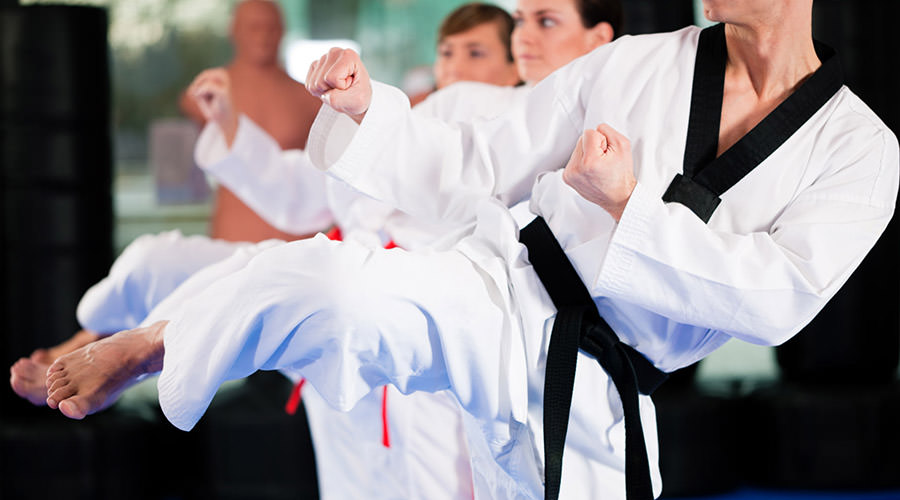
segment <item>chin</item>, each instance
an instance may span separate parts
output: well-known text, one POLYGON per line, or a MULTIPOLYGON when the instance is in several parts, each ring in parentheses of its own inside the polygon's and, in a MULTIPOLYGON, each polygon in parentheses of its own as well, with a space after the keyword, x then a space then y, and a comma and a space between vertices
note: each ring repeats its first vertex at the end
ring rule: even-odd
POLYGON ((716 8, 721 2, 714 0, 703 0, 702 4, 703 12, 704 17, 708 20, 712 22, 725 22, 721 15, 721 9, 716 8))
POLYGON ((724 19, 717 15, 715 11, 708 9, 704 9, 703 14, 705 18, 711 22, 716 23, 725 22, 724 19))
POLYGON ((544 68, 532 67, 523 68, 520 72, 520 76, 523 81, 532 82, 537 82, 541 80, 550 73, 544 68))

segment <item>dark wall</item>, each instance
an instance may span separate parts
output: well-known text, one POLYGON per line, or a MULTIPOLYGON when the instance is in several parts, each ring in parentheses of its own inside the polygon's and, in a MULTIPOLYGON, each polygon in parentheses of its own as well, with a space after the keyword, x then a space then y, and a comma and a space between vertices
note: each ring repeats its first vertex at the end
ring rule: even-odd
MULTIPOLYGON (((52 6, 0 7, 0 200, 3 209, 0 224, 0 292, 2 299, 0 349, 2 366, 9 366, 20 356, 26 356, 36 347, 51 346, 72 335, 78 327, 74 313, 77 302, 86 289, 105 275, 112 261, 112 182, 110 92, 106 10, 90 7, 52 6)), ((3 409, 26 403, 15 400, 3 409)))
POLYGON ((692 0, 622 0, 624 11, 624 34, 637 34, 672 31, 694 23, 692 0))
POLYGON ((868 0, 852 2, 841 0, 817 0, 814 4, 813 19, 814 36, 836 48, 844 70, 847 85, 875 110, 890 128, 895 131, 900 130, 900 101, 896 97, 896 92, 900 85, 900 66, 896 65, 898 51, 900 51, 900 40, 897 36, 895 22, 900 14, 900 3, 895 0, 868 0))
MULTIPOLYGON (((846 380, 863 382, 892 380, 896 373, 900 348, 900 237, 896 216, 875 247, 845 285, 812 323, 793 339, 777 350, 779 363, 786 379, 807 382, 824 382, 846 380)), ((900 13, 900 3, 895 0, 872 0, 853 2, 842 0, 817 0, 814 5, 813 26, 814 36, 835 48, 842 64, 846 85, 866 102, 895 133, 900 129, 900 101, 895 97, 900 85, 900 68, 897 63, 897 54, 900 44, 895 34, 894 21, 900 13)))

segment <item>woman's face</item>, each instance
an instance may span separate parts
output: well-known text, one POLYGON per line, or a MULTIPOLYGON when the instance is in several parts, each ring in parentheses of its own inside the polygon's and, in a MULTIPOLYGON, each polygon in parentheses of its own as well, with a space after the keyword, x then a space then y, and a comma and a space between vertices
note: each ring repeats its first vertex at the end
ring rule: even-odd
POLYGON ((474 27, 466 31, 447 36, 439 42, 434 71, 436 85, 439 89, 459 81, 473 81, 497 85, 513 85, 519 82, 515 64, 508 60, 507 50, 500 37, 500 31, 496 23, 489 22, 474 27))
POLYGON ((516 24, 512 36, 512 48, 521 79, 529 83, 536 83, 557 69, 608 41, 612 38, 602 36, 600 25, 605 25, 610 34, 609 24, 603 23, 593 28, 585 28, 574 0, 519 0, 516 11, 512 14, 516 24))

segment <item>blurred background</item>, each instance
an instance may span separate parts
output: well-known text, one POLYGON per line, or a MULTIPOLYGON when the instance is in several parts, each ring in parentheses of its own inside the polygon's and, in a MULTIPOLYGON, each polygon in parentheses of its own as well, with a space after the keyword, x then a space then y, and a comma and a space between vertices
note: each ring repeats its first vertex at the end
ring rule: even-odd
MULTIPOLYGON (((176 228, 187 234, 208 234, 212 188, 191 161, 197 128, 179 112, 178 96, 200 70, 227 63, 232 56, 227 34, 233 0, 0 1, 0 189, 3 193, 0 358, 7 366, 39 346, 57 344, 77 330, 73 308, 86 288, 105 275, 114 257, 138 235, 176 228)), ((778 492, 828 491, 845 498, 900 498, 900 417, 897 365, 900 343, 900 279, 897 226, 893 223, 874 251, 836 299, 799 337, 778 349, 731 342, 697 366, 676 375, 658 394, 666 496, 727 498, 773 497, 778 492)), ((44 408, 36 408, 17 398, 5 384, 0 395, 0 499, 49 498, 64 491, 69 498, 315 498, 314 464, 302 416, 289 417, 269 401, 232 403, 227 392, 216 399, 222 411, 187 436, 160 422, 150 383, 138 386, 116 407, 83 423, 72 423, 44 408)), ((280 0, 287 26, 281 56, 289 73, 302 82, 310 61, 335 44, 358 48, 373 77, 414 94, 429 89, 439 21, 464 0, 280 0)), ((891 33, 900 13, 898 0, 816 0, 814 34, 838 49, 848 84, 895 130, 900 130, 900 76, 896 59, 900 43, 891 33)), ((693 0, 626 0, 626 34, 666 31, 703 21, 693 0)), ((258 393, 286 394, 285 380, 262 377, 253 382, 258 393)), ((511 10, 516 0, 494 2, 511 10)))

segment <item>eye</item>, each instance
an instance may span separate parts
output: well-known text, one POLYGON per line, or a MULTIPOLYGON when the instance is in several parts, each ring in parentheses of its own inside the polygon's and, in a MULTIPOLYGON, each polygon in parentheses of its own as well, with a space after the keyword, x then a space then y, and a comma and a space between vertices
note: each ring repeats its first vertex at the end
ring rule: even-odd
POLYGON ((473 49, 471 50, 470 50, 469 54, 471 58, 482 58, 486 56, 486 52, 484 50, 480 49, 473 49))
POLYGON ((547 28, 555 27, 558 23, 555 19, 548 17, 542 17, 539 19, 539 23, 542 27, 547 28))
POLYGON ((512 15, 513 21, 515 27, 520 27, 523 23, 524 25, 524 20, 521 15, 517 14, 512 15))

